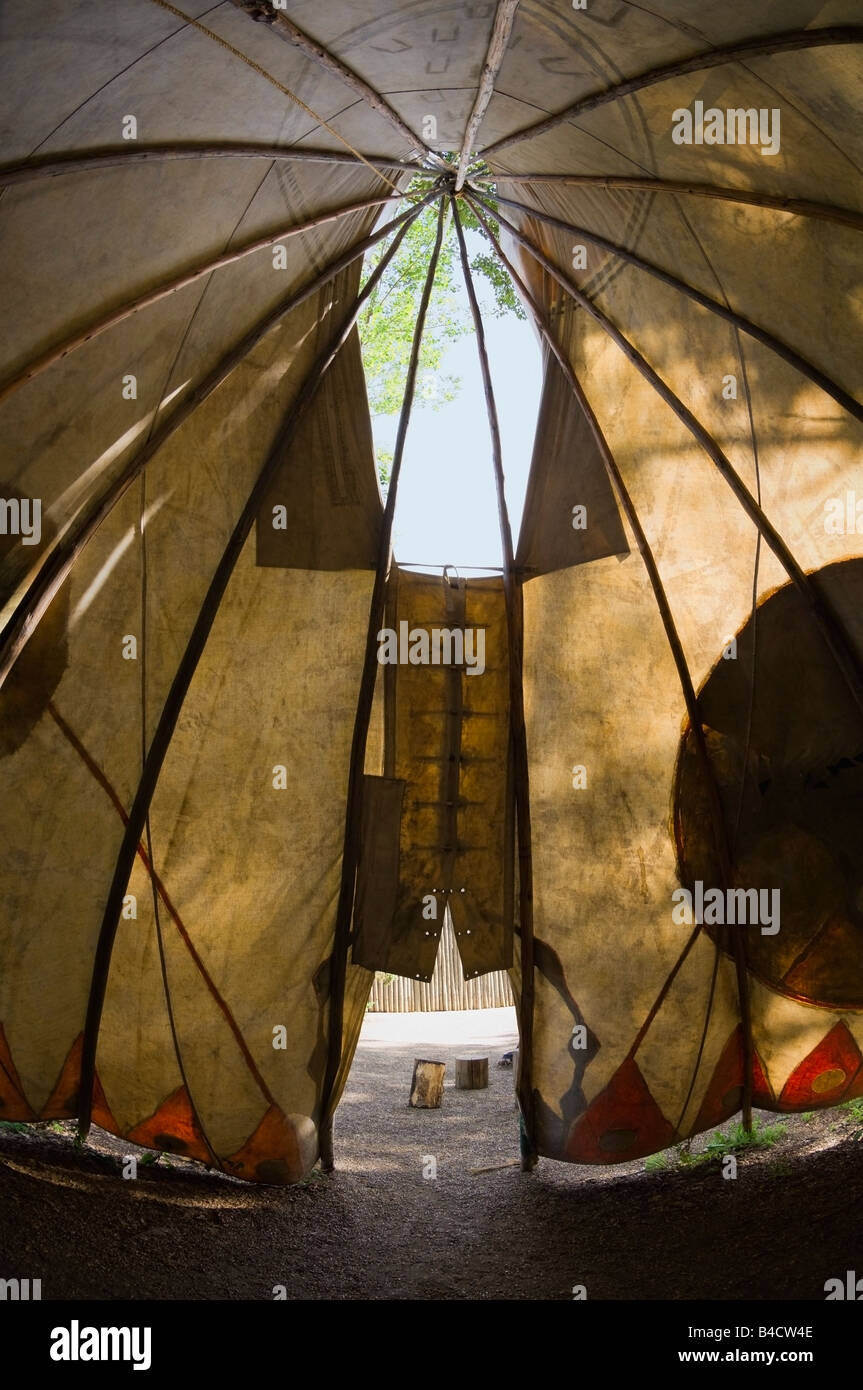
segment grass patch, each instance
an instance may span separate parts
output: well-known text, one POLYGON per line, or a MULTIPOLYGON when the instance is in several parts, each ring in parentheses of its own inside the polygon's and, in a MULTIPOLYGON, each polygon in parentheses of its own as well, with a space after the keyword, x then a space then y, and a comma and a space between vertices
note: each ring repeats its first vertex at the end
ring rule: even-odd
POLYGON ((858 1126, 851 1133, 851 1139, 860 1142, 863 1138, 863 1097, 857 1097, 844 1103, 838 1108, 858 1126))
POLYGON ((687 1162, 695 1164, 702 1162, 718 1161, 728 1154, 736 1154, 772 1147, 784 1137, 787 1127, 786 1123, 766 1125, 755 1119, 751 1131, 747 1131, 742 1122, 737 1122, 726 1132, 719 1130, 709 1138, 704 1150, 700 1154, 689 1155, 687 1162))
POLYGON ((644 1161, 644 1167, 646 1171, 651 1172, 664 1171, 674 1167, 680 1157, 675 1150, 671 1150, 649 1155, 644 1161))
POLYGON ((685 1141, 674 1149, 650 1156, 645 1161, 645 1170, 651 1172, 667 1170, 677 1166, 694 1167, 713 1162, 720 1162, 724 1157, 772 1147, 785 1136, 787 1126, 785 1122, 768 1125, 762 1124, 756 1118, 751 1131, 747 1131, 742 1122, 738 1122, 726 1131, 718 1130, 709 1137, 704 1148, 695 1154, 691 1150, 691 1141, 685 1141))

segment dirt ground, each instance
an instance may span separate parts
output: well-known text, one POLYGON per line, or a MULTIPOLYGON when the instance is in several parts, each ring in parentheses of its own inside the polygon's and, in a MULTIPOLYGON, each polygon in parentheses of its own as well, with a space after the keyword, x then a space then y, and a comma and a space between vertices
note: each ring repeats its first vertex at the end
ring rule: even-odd
POLYGON ((141 1168, 135 1182, 120 1178, 118 1156, 129 1148, 99 1131, 79 1154, 71 1144, 71 1126, 0 1127, 0 1277, 42 1278, 42 1299, 271 1299, 282 1284, 289 1299, 567 1300, 583 1284, 590 1299, 824 1300, 824 1281, 863 1266, 860 1217, 863 1188, 862 1122, 841 1108, 806 1117, 758 1117, 785 1127, 775 1145, 740 1157, 737 1179, 723 1180, 718 1162, 684 1167, 673 1152, 665 1169, 640 1162, 600 1169, 542 1161, 532 1174, 520 1172, 512 1070, 496 1064, 516 1039, 513 1010, 489 1010, 479 1015, 369 1015, 335 1128, 337 1171, 289 1189, 248 1186, 171 1157, 141 1168), (426 1055, 447 1062, 445 1098, 439 1111, 411 1111, 407 1103, 414 1057, 426 1055), (489 1055, 489 1089, 462 1093, 454 1089, 455 1056, 469 1050, 489 1055))

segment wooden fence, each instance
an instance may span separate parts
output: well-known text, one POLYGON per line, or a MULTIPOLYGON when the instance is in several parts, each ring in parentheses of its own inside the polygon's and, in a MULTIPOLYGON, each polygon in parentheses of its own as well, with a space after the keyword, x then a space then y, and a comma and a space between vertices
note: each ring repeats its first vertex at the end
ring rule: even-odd
POLYGON ((394 975, 388 981, 378 975, 372 987, 367 1008, 372 1012, 399 1012, 465 1010, 513 1006, 514 999, 507 971, 494 972, 465 981, 449 914, 447 911, 433 975, 429 983, 394 975))

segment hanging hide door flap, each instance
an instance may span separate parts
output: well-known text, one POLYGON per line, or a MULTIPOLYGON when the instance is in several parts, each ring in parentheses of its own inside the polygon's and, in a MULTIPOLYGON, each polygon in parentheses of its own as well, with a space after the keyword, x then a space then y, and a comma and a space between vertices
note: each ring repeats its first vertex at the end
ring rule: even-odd
POLYGON ((448 907, 466 977, 508 968, 512 960, 513 906, 513 827, 509 732, 509 659, 503 586, 499 578, 467 582, 407 573, 393 567, 380 658, 384 669, 385 777, 366 776, 352 959, 357 964, 426 981, 431 979, 448 907))

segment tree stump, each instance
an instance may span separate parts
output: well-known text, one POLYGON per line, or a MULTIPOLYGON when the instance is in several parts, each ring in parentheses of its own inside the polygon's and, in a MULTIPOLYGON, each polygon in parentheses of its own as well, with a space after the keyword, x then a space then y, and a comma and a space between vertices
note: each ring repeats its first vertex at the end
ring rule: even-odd
POLYGON ((456 1089, 482 1089, 488 1087, 488 1056, 464 1056, 456 1059, 456 1089))
POLYGON ((413 1108, 440 1108, 443 1091, 445 1063, 424 1059, 415 1059, 409 1104, 413 1108))

